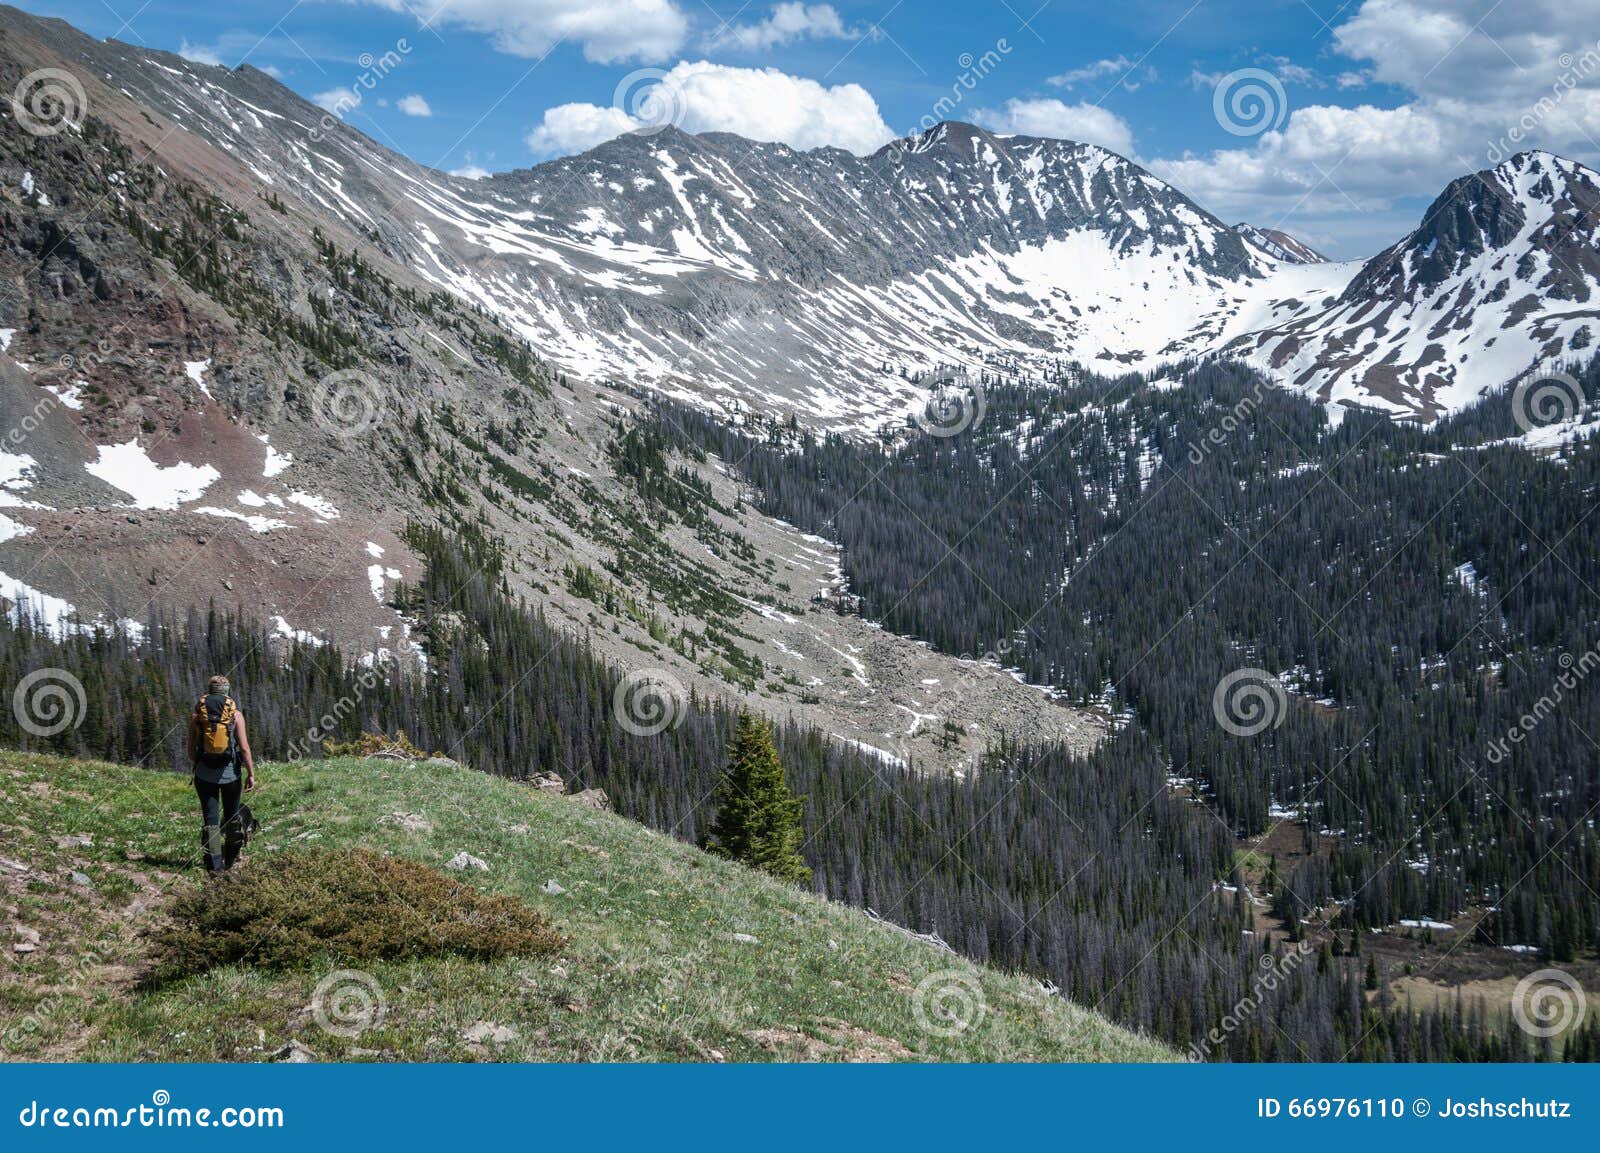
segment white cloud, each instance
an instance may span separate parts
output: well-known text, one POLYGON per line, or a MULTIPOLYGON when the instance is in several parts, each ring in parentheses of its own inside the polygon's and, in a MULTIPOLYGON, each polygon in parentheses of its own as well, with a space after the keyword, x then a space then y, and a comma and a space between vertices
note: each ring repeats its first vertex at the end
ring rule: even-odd
POLYGON ((460 178, 474 180, 483 179, 491 175, 489 170, 480 166, 470 164, 463 167, 449 170, 449 175, 460 178))
POLYGON ((599 64, 630 60, 663 60, 681 48, 688 31, 688 20, 675 0, 610 0, 603 4, 585 0, 354 0, 415 16, 435 28, 451 24, 489 35, 494 46, 503 53, 539 59, 561 43, 580 45, 586 58, 599 64))
POLYGON ((342 118, 349 111, 359 106, 361 102, 360 96, 350 87, 339 87, 315 94, 312 98, 313 102, 326 111, 342 118))
POLYGON ((425 98, 417 94, 410 94, 400 98, 396 106, 399 111, 408 116, 417 117, 432 117, 432 110, 425 98))
POLYGON ((214 66, 222 66, 223 62, 217 48, 201 45, 192 44, 185 39, 181 43, 178 54, 185 59, 195 63, 214 66))
POLYGON ((1081 67, 1048 77, 1046 82, 1053 86, 1071 88, 1085 82, 1111 75, 1121 76, 1135 67, 1136 62, 1124 55, 1119 55, 1113 58, 1102 59, 1081 67))
POLYGON ((875 150, 894 138, 871 95, 856 83, 830 87, 771 68, 741 68, 702 62, 682 62, 649 83, 617 92, 617 107, 575 102, 550 109, 525 140, 537 154, 550 155, 581 151, 629 131, 672 123, 691 133, 724 131, 757 140, 780 141, 801 149, 833 145, 861 155, 875 150))
POLYGON ((1313 87, 1323 87, 1325 82, 1318 73, 1283 56, 1264 56, 1259 62, 1270 69, 1280 80, 1289 83, 1313 87))
POLYGON ((546 110, 541 123, 526 137, 526 142, 532 151, 541 156, 566 155, 584 151, 642 126, 622 110, 612 107, 581 103, 573 103, 546 110))
POLYGON ((1098 145, 1125 156, 1133 153, 1133 133, 1126 122, 1105 108, 1086 102, 1069 105, 1058 99, 1009 99, 1001 110, 979 109, 974 114, 975 122, 996 132, 1080 141, 1098 145))
MULTIPOLYGON (((1248 145, 1150 163, 1150 167, 1223 216, 1292 228, 1309 219, 1344 238, 1345 255, 1370 255, 1377 235, 1391 241, 1415 224, 1415 199, 1432 199, 1456 176, 1491 166, 1517 151, 1543 147, 1591 164, 1600 163, 1600 45, 1591 5, 1574 5, 1565 0, 1521 0, 1516 4, 1463 6, 1458 0, 1366 0, 1333 34, 1333 48, 1355 65, 1335 78, 1336 89, 1348 93, 1375 81, 1410 93, 1407 101, 1393 108, 1315 104, 1293 107, 1279 131, 1266 132, 1248 145)), ((1209 94, 1211 77, 1196 72, 1196 83, 1209 94)))
POLYGON ((870 34, 867 29, 849 29, 833 6, 828 4, 808 5, 797 1, 775 4, 768 19, 752 24, 725 24, 706 39, 710 48, 730 48, 747 51, 760 51, 806 39, 858 39, 870 34))

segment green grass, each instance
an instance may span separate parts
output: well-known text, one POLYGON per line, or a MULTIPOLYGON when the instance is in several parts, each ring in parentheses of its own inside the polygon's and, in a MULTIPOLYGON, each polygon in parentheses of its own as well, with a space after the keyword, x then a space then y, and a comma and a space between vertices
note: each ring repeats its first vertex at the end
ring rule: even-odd
POLYGON ((769 1060, 1152 1061, 1177 1059, 1172 1050, 1040 990, 1036 981, 971 964, 875 924, 854 910, 815 898, 613 815, 460 767, 353 760, 261 768, 262 788, 249 801, 265 827, 249 851, 252 858, 302 849, 363 847, 439 866, 464 850, 491 867, 459 875, 487 893, 511 895, 546 913, 569 942, 556 955, 481 961, 450 957, 364 964, 360 975, 338 978, 336 959, 315 957, 304 971, 267 970, 243 961, 149 989, 151 931, 165 924, 174 897, 204 883, 198 869, 198 809, 186 777, 0 750, 0 893, 9 920, 40 932, 39 949, 0 962, 0 1056, 24 1060, 190 1061, 267 1059, 294 1041, 322 1060, 769 1060), (391 814, 423 817, 429 827, 406 829, 391 814), (337 991, 318 999, 319 982, 337 991), (27 864, 22 875, 2 860, 27 864))

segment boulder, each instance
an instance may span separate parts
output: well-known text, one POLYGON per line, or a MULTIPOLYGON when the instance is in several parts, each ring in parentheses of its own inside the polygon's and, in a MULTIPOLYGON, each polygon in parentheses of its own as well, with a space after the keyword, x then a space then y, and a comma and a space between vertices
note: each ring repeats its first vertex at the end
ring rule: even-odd
POLYGON ((608 796, 603 789, 593 788, 595 789, 585 789, 570 796, 573 801, 596 810, 608 811, 612 808, 608 796))
POLYGON ((537 791, 550 792, 558 794, 565 794, 567 790, 566 784, 559 774, 547 771, 534 774, 527 778, 527 784, 537 791))
POLYGON ((455 871, 489 871, 489 865, 482 859, 461 850, 446 863, 446 868, 455 871))
POLYGON ((297 1040, 291 1040, 290 1042, 274 1052, 270 1056, 272 1060, 284 1063, 314 1063, 317 1059, 313 1051, 297 1040))
POLYGON ((466 1029, 462 1035, 464 1040, 473 1045, 495 1044, 500 1045, 508 1043, 516 1038, 518 1034, 512 1027, 488 1021, 478 1021, 466 1029))

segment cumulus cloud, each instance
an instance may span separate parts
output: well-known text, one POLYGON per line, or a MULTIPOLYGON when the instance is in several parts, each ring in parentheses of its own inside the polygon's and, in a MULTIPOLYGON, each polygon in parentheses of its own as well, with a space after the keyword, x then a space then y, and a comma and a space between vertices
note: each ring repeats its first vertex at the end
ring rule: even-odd
POLYGON ((582 103, 571 103, 546 110, 541 121, 525 139, 532 151, 541 156, 564 155, 582 152, 644 125, 619 108, 582 103))
POLYGON ((359 106, 361 102, 360 96, 350 87, 338 87, 313 95, 313 102, 326 111, 342 118, 349 111, 359 106))
MULTIPOLYGON (((1333 49, 1354 65, 1334 80, 1339 90, 1350 91, 1375 81, 1410 94, 1397 108, 1312 103, 1291 108, 1285 123, 1242 146, 1151 162, 1151 168, 1215 211, 1261 224, 1296 224, 1311 216, 1348 239, 1344 250, 1351 255, 1370 254, 1354 245, 1385 233, 1390 241, 1415 224, 1415 205, 1400 205, 1406 198, 1432 198, 1454 177, 1489 166, 1522 149, 1542 147, 1595 165, 1600 159, 1594 125, 1600 121, 1600 33, 1586 7, 1561 0, 1533 0, 1468 11, 1456 0, 1367 0, 1333 32, 1333 49)), ((1210 77, 1196 73, 1203 92, 1210 77)))
POLYGON ((396 106, 402 113, 408 116, 425 118, 432 116, 432 110, 425 98, 417 94, 410 94, 400 98, 396 106))
POLYGON ((433 27, 458 26, 489 35, 496 48, 511 55, 540 58, 562 42, 580 45, 586 58, 597 63, 666 59, 682 46, 690 24, 675 0, 609 0, 604 5, 587 0, 426 0, 355 0, 411 15, 433 27))
POLYGON ((747 51, 761 51, 803 40, 856 40, 870 34, 867 29, 849 29, 835 8, 828 4, 809 5, 799 2, 788 2, 775 5, 766 20, 749 24, 725 24, 707 38, 709 48, 729 48, 747 51))
POLYGON ((217 48, 193 44, 183 39, 178 54, 185 59, 195 63, 216 66, 221 66, 223 62, 217 48))
POLYGON ((525 141, 539 155, 564 154, 584 150, 629 131, 673 124, 689 132, 728 131, 754 140, 779 141, 801 149, 833 145, 862 155, 873 151, 894 138, 871 95, 856 83, 830 87, 771 68, 741 68, 702 62, 681 62, 669 71, 631 78, 640 82, 619 86, 612 106, 576 102, 549 109, 525 141))
POLYGON ((1058 99, 1014 99, 1007 101, 1001 109, 978 109, 973 116, 977 123, 996 132, 1079 141, 1096 144, 1125 156, 1133 153, 1133 134, 1127 123, 1109 110, 1088 102, 1069 105, 1058 99))
POLYGON ((460 178, 474 180, 484 179, 491 174, 489 170, 480 166, 470 164, 463 167, 449 170, 449 175, 460 178))

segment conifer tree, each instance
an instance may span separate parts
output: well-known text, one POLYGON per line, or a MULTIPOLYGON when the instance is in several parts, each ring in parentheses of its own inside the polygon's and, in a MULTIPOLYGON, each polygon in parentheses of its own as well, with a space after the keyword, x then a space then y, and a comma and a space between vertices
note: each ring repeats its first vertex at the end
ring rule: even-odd
POLYGON ((803 815, 805 799, 791 796, 768 724, 747 710, 740 712, 725 771, 718 787, 718 811, 710 830, 706 847, 719 855, 740 862, 788 882, 804 885, 813 874, 798 852, 804 837, 803 815))

